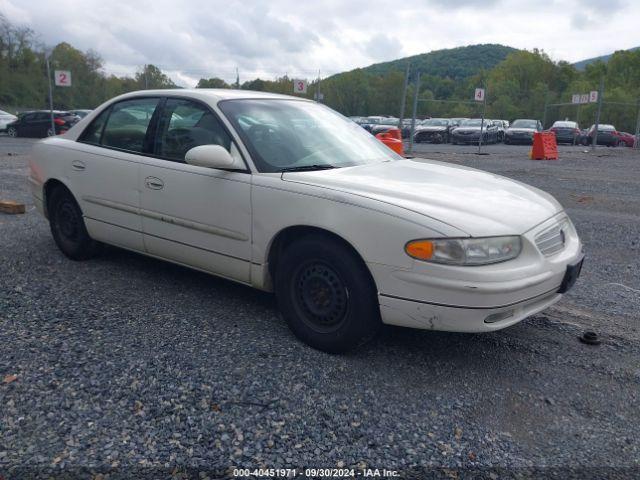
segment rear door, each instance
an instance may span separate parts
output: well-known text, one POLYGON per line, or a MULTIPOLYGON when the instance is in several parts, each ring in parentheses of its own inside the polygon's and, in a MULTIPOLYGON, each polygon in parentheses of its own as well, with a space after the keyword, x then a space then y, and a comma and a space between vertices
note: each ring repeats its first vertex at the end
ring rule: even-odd
POLYGON ((145 158, 141 166, 139 189, 141 193, 141 213, 145 246, 148 253, 249 284, 250 279, 251 237, 251 176, 248 172, 228 171, 189 165, 184 160, 187 151, 196 146, 208 144, 222 145, 233 155, 240 155, 228 132, 208 106, 186 98, 168 98, 159 116, 153 152, 156 158, 145 158))
POLYGON ((34 117, 31 123, 30 127, 31 131, 30 136, 43 137, 47 136, 47 132, 51 127, 51 118, 49 112, 37 112, 34 117))
POLYGON ((34 120, 36 116, 36 113, 27 113, 22 116, 19 123, 17 127, 18 134, 21 136, 32 136, 34 133, 34 120))
POLYGON ((74 192, 81 206, 89 232, 93 238, 129 249, 143 251, 142 228, 140 216, 140 194, 139 189, 140 159, 150 151, 150 131, 156 108, 160 101, 160 97, 141 97, 121 101, 113 105, 99 115, 85 130, 76 144, 77 148, 69 158, 68 175, 74 192))

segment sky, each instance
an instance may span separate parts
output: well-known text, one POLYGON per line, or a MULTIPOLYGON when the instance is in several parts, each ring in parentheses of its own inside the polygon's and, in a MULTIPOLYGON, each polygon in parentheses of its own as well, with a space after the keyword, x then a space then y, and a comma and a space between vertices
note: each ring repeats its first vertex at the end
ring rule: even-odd
POLYGON ((295 78, 325 77, 339 72, 380 62, 440 49, 482 43, 498 43, 524 49, 542 48, 553 60, 576 61, 640 45, 637 22, 640 17, 640 0, 548 0, 541 2, 526 0, 346 0, 181 0, 0 0, 0 13, 15 24, 31 27, 44 44, 52 46, 65 41, 84 51, 91 49, 102 55, 106 74, 131 75, 147 62, 157 65, 180 86, 194 86, 200 78, 220 77, 235 82, 237 68, 241 82, 258 77, 269 79, 285 75, 295 78))

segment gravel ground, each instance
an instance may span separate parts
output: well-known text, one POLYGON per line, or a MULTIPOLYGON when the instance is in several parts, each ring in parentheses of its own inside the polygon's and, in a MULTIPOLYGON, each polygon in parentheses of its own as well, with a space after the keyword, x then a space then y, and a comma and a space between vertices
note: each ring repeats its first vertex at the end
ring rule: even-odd
POLYGON ((27 192, 25 140, 0 137, 0 197, 27 202, 27 215, 0 215, 0 476, 9 479, 49 474, 63 478, 175 478, 181 472, 195 478, 231 476, 233 466, 278 468, 337 467, 395 469, 402 478, 532 477, 627 478, 640 474, 640 398, 640 341, 638 312, 640 307, 640 155, 627 149, 599 149, 595 156, 576 148, 562 149, 560 162, 528 161, 526 147, 490 146, 491 155, 475 156, 471 147, 417 145, 417 155, 473 166, 530 183, 551 192, 565 205, 580 232, 588 255, 583 274, 573 290, 558 305, 507 330, 479 335, 420 331, 388 327, 372 343, 348 355, 330 356, 298 343, 278 316, 273 297, 217 278, 116 249, 88 262, 70 262, 55 247, 45 220, 35 212, 27 192), (604 341, 599 347, 579 343, 578 336, 587 328, 597 331, 604 341))

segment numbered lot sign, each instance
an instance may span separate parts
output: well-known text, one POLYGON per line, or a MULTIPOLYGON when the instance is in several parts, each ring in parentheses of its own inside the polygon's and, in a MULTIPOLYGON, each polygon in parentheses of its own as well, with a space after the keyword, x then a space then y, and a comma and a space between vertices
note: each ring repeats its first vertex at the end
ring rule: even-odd
POLYGON ((485 90, 482 88, 476 88, 475 91, 474 100, 477 101, 481 102, 484 101, 485 97, 485 90))
POLYGON ((580 100, 580 94, 573 94, 572 97, 572 102, 573 104, 577 104, 581 103, 580 100))
POLYGON ((582 94, 580 98, 580 103, 583 104, 589 103, 589 94, 582 94))
POLYGON ((54 70, 55 86, 70 87, 71 85, 71 72, 64 70, 54 70))
POLYGON ((590 103, 594 103, 598 101, 598 91, 591 91, 589 95, 589 101, 590 103))
POLYGON ((293 92, 299 94, 306 94, 307 92, 307 84, 306 80, 300 79, 294 79, 293 82, 293 92))

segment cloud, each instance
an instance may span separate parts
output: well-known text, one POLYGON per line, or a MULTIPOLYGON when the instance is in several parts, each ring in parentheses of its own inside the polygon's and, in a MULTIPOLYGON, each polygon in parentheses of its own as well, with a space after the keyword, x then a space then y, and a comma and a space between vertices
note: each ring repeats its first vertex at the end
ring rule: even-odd
POLYGON ((620 0, 550 0, 543 8, 526 0, 484 0, 480 3, 472 0, 406 0, 396 4, 383 0, 327 0, 312 2, 293 0, 246 1, 242 0, 192 0, 185 2, 170 0, 28 0, 0 0, 0 11, 14 22, 30 26, 48 46, 65 40, 81 50, 93 49, 103 57, 107 72, 118 74, 133 73, 146 63, 156 64, 182 85, 194 85, 199 78, 217 76, 234 82, 237 67, 242 81, 257 77, 268 78, 285 75, 312 78, 320 72, 324 76, 406 55, 413 55, 437 49, 481 43, 500 43, 520 48, 542 48, 554 58, 574 61, 622 48, 637 46, 636 26, 629 19, 640 15, 640 3, 620 0))
POLYGON ((402 44, 397 38, 382 34, 377 34, 368 41, 365 46, 365 52, 372 58, 378 58, 381 60, 392 60, 402 56, 402 44))

